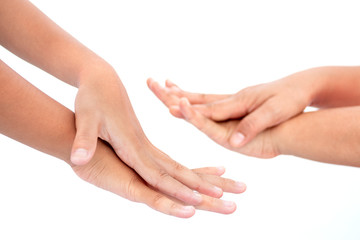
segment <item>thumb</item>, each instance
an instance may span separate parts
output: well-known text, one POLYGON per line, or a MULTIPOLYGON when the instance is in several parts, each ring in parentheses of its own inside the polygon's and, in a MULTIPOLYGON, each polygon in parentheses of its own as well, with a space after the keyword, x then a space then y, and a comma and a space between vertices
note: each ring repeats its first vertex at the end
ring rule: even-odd
POLYGON ((72 148, 71 155, 71 162, 76 165, 83 165, 89 162, 92 158, 95 152, 97 143, 99 129, 98 124, 93 118, 87 117, 85 118, 77 118, 76 123, 77 129, 76 134, 72 148))
POLYGON ((280 114, 276 114, 272 109, 267 106, 262 105, 262 106, 243 118, 238 125, 232 134, 230 138, 230 145, 233 147, 238 148, 243 146, 249 142, 254 138, 261 132, 268 128, 273 126, 277 124, 280 114))

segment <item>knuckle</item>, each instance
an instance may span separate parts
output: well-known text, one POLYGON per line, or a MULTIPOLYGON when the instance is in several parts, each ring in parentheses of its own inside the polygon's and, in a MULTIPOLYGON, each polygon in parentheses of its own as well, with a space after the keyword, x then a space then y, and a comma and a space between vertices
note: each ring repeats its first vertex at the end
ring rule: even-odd
POLYGON ((281 117, 281 109, 278 105, 276 101, 269 101, 267 104, 266 114, 269 116, 269 120, 270 120, 272 124, 276 124, 280 121, 281 117))
POLYGON ((198 181, 195 181, 192 185, 193 190, 195 190, 199 192, 201 188, 203 181, 202 179, 198 181))
POLYGON ((132 176, 129 182, 127 183, 125 191, 125 195, 127 199, 131 201, 138 202, 136 191, 136 187, 135 187, 140 181, 137 176, 132 176))
POLYGON ((150 203, 152 207, 156 209, 160 209, 162 207, 163 199, 164 201, 164 196, 158 193, 155 195, 154 195, 150 203))
POLYGON ((206 199, 207 203, 207 205, 211 208, 209 209, 214 209, 216 208, 218 199, 210 197, 206 199))
MULTIPOLYGON (((177 204, 174 202, 172 202, 169 207, 169 209, 174 210, 178 209, 178 204, 177 204)), ((171 212, 171 211, 170 210, 170 212, 171 212)))
POLYGON ((153 185, 156 189, 159 189, 163 183, 167 180, 165 179, 169 178, 169 174, 165 171, 161 169, 158 172, 153 185))
POLYGON ((74 166, 73 169, 74 171, 77 175, 79 177, 83 180, 97 186, 101 186, 102 184, 102 177, 100 176, 103 176, 107 174, 107 169, 105 165, 100 162, 102 161, 90 161, 89 163, 83 166, 74 166))
POLYGON ((257 123, 255 120, 256 119, 250 118, 245 118, 241 121, 240 125, 241 124, 240 128, 241 130, 245 130, 244 132, 248 133, 252 133, 257 131, 258 128, 257 123))
POLYGON ((171 161, 172 165, 172 168, 177 172, 181 172, 185 170, 186 168, 182 165, 175 161, 171 161))
POLYGON ((236 182, 235 181, 230 179, 226 179, 220 178, 219 184, 218 182, 220 188, 223 189, 227 189, 228 187, 229 186, 234 185, 236 182))
POLYGON ((82 146, 86 145, 85 146, 90 144, 94 141, 89 134, 83 132, 79 132, 76 134, 76 138, 75 141, 78 145, 82 146))
POLYGON ((200 93, 199 96, 200 100, 204 102, 205 101, 207 100, 207 95, 203 93, 200 93))

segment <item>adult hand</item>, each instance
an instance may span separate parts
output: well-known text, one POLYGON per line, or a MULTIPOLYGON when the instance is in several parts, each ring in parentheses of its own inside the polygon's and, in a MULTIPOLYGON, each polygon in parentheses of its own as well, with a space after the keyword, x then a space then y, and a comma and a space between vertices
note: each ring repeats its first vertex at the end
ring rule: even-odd
POLYGON ((77 165, 83 165, 89 162, 95 151, 98 137, 109 143, 115 151, 119 158, 131 168, 135 170, 146 182, 155 188, 181 201, 194 205, 199 204, 203 198, 199 193, 214 197, 222 197, 222 190, 209 182, 205 181, 192 171, 176 162, 151 144, 146 137, 136 117, 126 92, 119 78, 113 69, 108 67, 104 68, 100 65, 87 73, 83 73, 82 78, 79 82, 79 90, 76 98, 75 109, 76 126, 77 130, 76 135, 72 149, 71 162, 77 165))
MULTIPOLYGON (((143 203, 154 209, 163 213, 183 218, 187 218, 193 216, 195 212, 195 208, 224 214, 230 214, 236 210, 236 205, 234 202, 226 201, 220 199, 202 195, 203 201, 193 206, 186 206, 185 203, 177 200, 157 188, 154 188, 141 178, 136 172, 121 161, 110 148, 106 147, 101 141, 98 145, 96 153, 93 159, 85 165, 73 165, 72 167, 76 174, 82 179, 95 185, 132 201, 143 203)), ((220 168, 210 167, 191 170, 191 172, 204 181, 208 182, 222 189, 226 192, 237 193, 243 193, 246 189, 246 185, 240 182, 236 182, 232 180, 220 177, 224 173, 225 169, 221 167, 220 168)))

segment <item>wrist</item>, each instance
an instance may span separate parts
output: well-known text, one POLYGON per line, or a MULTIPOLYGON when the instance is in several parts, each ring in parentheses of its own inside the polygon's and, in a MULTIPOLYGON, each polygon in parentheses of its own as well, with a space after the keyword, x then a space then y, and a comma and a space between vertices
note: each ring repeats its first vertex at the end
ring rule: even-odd
MULTIPOLYGON (((74 82, 75 87, 79 88, 83 85, 87 85, 97 83, 101 80, 101 84, 104 84, 104 81, 103 81, 106 76, 112 76, 116 75, 116 73, 114 69, 111 65, 101 58, 97 56, 87 60, 80 68, 76 77, 75 84, 74 82)), ((109 77, 111 78, 106 78, 109 79, 113 79, 113 77, 109 77)))
POLYGON ((282 155, 289 155, 290 153, 288 147, 288 143, 289 139, 287 139, 288 135, 286 134, 287 122, 287 121, 279 125, 270 129, 269 128, 270 133, 271 141, 273 149, 275 156, 282 155))
POLYGON ((301 98, 306 106, 310 106, 316 100, 320 90, 321 90, 324 83, 323 71, 322 68, 313 68, 311 69, 310 69, 298 72, 283 79, 288 84, 292 86, 296 86, 296 87, 298 94, 301 94, 301 98))
POLYGON ((329 76, 328 73, 328 68, 326 67, 316 67, 318 68, 313 68, 305 71, 304 74, 303 78, 307 83, 309 94, 309 106, 316 106, 321 100, 322 91, 323 91, 328 83, 329 76))

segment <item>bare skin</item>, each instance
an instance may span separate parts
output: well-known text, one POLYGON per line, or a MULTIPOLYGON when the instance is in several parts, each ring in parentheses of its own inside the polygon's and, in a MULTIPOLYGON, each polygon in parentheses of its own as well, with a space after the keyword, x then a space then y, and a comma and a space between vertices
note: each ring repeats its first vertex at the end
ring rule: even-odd
MULTIPOLYGON (((72 144, 76 134, 74 113, 52 99, 32 85, 15 72, 0 60, 0 132, 20 142, 61 159, 68 163, 79 177, 88 182, 132 201, 143 203, 160 212, 178 217, 187 218, 195 214, 195 208, 219 213, 228 214, 236 210, 235 203, 223 200, 202 194, 200 203, 192 205, 168 195, 158 187, 154 187, 149 184, 119 158, 110 146, 102 140, 98 140, 97 146, 93 158, 85 165, 74 165, 70 160, 72 144)), ((224 192, 241 193, 245 191, 246 186, 242 183, 220 177, 224 173, 225 169, 213 167, 189 170, 205 182, 221 188, 224 192)))
POLYGON ((151 144, 143 131, 131 105, 125 89, 116 72, 108 63, 75 39, 52 21, 30 2, 26 0, 1 0, 0 5, 0 44, 18 56, 42 69, 63 81, 78 88, 75 105, 76 133, 71 152, 71 162, 76 165, 86 165, 94 155, 99 138, 109 143, 122 161, 137 172, 148 184, 159 189, 169 195, 189 204, 199 204, 202 200, 201 196, 194 193, 193 189, 200 193, 216 197, 222 196, 222 190, 214 185, 202 179, 192 171, 178 163, 151 144))
POLYGON ((235 94, 222 95, 210 94, 197 94, 184 91, 168 80, 164 88, 151 79, 148 80, 148 86, 154 93, 169 109, 173 116, 185 119, 202 131, 219 144, 227 148, 247 155, 265 158, 270 158, 282 154, 289 154, 323 162, 355 166, 359 166, 360 153, 358 144, 360 136, 360 131, 357 122, 360 112, 360 90, 360 67, 324 67, 306 70, 271 83, 250 87, 235 94), (306 106, 325 108, 315 112, 302 113, 306 106))

